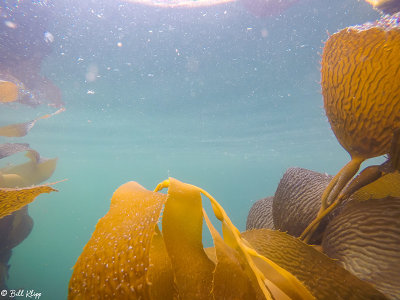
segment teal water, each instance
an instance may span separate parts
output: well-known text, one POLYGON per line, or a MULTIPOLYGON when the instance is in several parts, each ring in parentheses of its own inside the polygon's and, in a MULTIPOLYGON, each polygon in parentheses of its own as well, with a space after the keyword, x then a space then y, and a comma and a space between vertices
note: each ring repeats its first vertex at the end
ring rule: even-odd
MULTIPOLYGON (((121 184, 134 179, 150 190, 170 176, 205 189, 219 201, 238 228, 244 230, 248 210, 256 200, 273 194, 282 175, 288 167, 296 166, 333 174, 350 158, 336 141, 325 116, 319 82, 320 55, 327 36, 344 27, 374 20, 379 16, 366 3, 353 0, 330 1, 326 0, 303 0, 278 17, 258 18, 246 12, 239 3, 199 9, 159 9, 115 1, 94 2, 58 1, 54 8, 54 18, 49 30, 55 37, 53 51, 43 64, 43 73, 54 81, 62 90, 66 111, 49 119, 40 120, 25 138, 7 139, 7 142, 27 142, 45 157, 58 157, 57 169, 49 181, 68 180, 57 185, 59 192, 41 196, 28 207, 35 226, 27 239, 13 250, 8 287, 16 289, 32 289, 43 294, 40 299, 65 299, 72 267, 92 233, 97 222, 107 211, 113 191, 121 184)), ((30 108, 19 106, 6 106, 0 110, 1 125, 32 119, 53 110, 47 107, 30 108)), ((203 241, 208 247, 211 243, 207 235, 203 241)))

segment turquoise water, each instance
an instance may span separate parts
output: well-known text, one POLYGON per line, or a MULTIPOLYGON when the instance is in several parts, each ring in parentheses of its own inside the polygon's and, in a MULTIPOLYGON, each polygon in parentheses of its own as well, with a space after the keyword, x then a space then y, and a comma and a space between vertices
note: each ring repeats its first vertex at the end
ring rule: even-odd
MULTIPOLYGON (((353 1, 303 0, 278 17, 258 18, 248 13, 237 3, 198 9, 161 9, 114 1, 97 2, 57 1, 49 31, 54 35, 53 52, 44 60, 42 72, 61 88, 66 111, 49 119, 40 120, 25 138, 7 139, 7 142, 27 142, 45 157, 58 157, 57 169, 49 181, 68 180, 57 185, 59 192, 41 196, 28 207, 35 224, 31 234, 14 250, 10 263, 8 286, 15 289, 32 289, 43 294, 40 299, 65 299, 72 267, 92 233, 97 222, 107 211, 113 191, 121 184, 134 179, 150 190, 169 176, 204 188, 218 200, 239 229, 244 230, 248 210, 256 200, 273 194, 282 175, 288 167, 296 166, 333 174, 350 158, 337 142, 325 117, 319 83, 320 54, 328 34, 347 26, 374 20, 379 15, 363 2, 353 1)), ((1 125, 29 120, 52 111, 49 107, 32 108, 12 105, 0 108, 1 125)), ((208 247, 211 243, 207 235, 203 241, 208 247)))

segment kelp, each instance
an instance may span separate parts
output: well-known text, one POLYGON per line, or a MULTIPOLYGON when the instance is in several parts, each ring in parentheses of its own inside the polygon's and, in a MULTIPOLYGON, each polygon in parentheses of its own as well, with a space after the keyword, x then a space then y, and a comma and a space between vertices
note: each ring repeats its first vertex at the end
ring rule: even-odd
POLYGON ((0 127, 0 136, 9 137, 22 137, 24 136, 31 130, 38 120, 45 119, 51 117, 64 111, 65 111, 65 108, 61 108, 59 109, 53 113, 49 114, 47 114, 36 119, 22 123, 13 124, 0 127))
POLYGON ((53 191, 58 191, 51 187, 49 183, 48 185, 43 185, 31 187, 21 188, 0 188, 0 219, 12 213, 13 212, 18 210, 30 203, 34 201, 37 196, 43 193, 49 193, 53 191))
POLYGON ((7 143, 3 144, 0 144, 0 159, 10 156, 19 152, 28 151, 32 152, 37 162, 40 158, 40 156, 38 152, 29 147, 29 144, 25 143, 7 143))
POLYGON ((6 103, 13 102, 17 100, 18 100, 19 89, 17 85, 13 82, 9 81, 0 80, 0 103, 6 103))
POLYGON ((24 187, 38 184, 48 179, 54 173, 56 166, 57 162, 57 158, 50 159, 41 157, 36 151, 32 150, 27 152, 25 156, 29 158, 28 162, 13 166, 8 166, 0 169, 0 187, 14 188, 15 187, 24 187))
MULTIPOLYGON (((128 182, 117 189, 113 194, 109 211, 97 224, 92 236, 84 248, 74 267, 70 281, 68 299, 285 299, 318 299, 318 290, 311 291, 305 282, 306 277, 301 278, 294 275, 295 271, 285 265, 290 265, 305 269, 304 273, 313 273, 313 280, 326 276, 323 272, 314 273, 313 268, 315 263, 311 255, 308 262, 290 254, 285 256, 285 247, 275 250, 280 259, 272 259, 261 254, 237 229, 217 201, 205 191, 195 186, 180 182, 172 177, 158 185, 153 193, 135 182, 128 182), (202 207, 202 195, 210 200, 214 214, 221 223, 222 235, 216 230, 202 207), (214 243, 214 248, 203 249, 202 234, 203 217, 211 233, 214 243), (162 213, 162 226, 161 231, 157 224, 162 213), (163 188, 168 188, 167 194, 159 193, 163 188)), ((308 246, 311 251, 317 251, 293 237, 294 242, 289 242, 299 254, 308 246)), ((384 299, 386 298, 367 284, 362 295, 384 299)), ((346 291, 352 291, 353 280, 347 282, 338 281, 337 286, 346 285, 346 291)), ((267 240, 263 246, 268 247, 267 240)))
MULTIPOLYGON (((400 63, 398 59, 400 52, 400 28, 399 24, 400 12, 392 16, 385 16, 373 23, 366 23, 360 26, 348 27, 330 36, 324 47, 321 64, 321 84, 325 111, 332 129, 337 139, 344 149, 350 154, 351 160, 333 178, 323 193, 321 200, 321 206, 317 216, 310 226, 305 229, 301 236, 304 241, 309 241, 320 220, 336 207, 346 196, 343 190, 357 173, 362 163, 368 159, 389 153, 400 127, 400 99, 398 95, 400 63)), ((363 175, 362 182, 367 184, 379 178, 380 174, 370 169, 363 175)))

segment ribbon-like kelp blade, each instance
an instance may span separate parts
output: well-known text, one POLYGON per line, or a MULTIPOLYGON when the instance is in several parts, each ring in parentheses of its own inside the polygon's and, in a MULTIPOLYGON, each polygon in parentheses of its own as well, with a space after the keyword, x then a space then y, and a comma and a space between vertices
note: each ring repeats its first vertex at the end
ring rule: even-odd
POLYGON ((162 223, 162 231, 167 251, 171 261, 174 273, 175 281, 180 299, 211 299, 212 276, 215 266, 205 253, 202 242, 202 221, 203 217, 201 196, 199 190, 191 185, 183 183, 170 177, 169 182, 168 197, 163 214, 162 223))
POLYGON ((238 251, 239 255, 241 255, 246 262, 245 267, 250 269, 256 276, 258 283, 264 294, 265 298, 271 299, 270 292, 265 285, 265 280, 272 282, 273 286, 267 286, 270 288, 277 288, 292 299, 315 299, 308 289, 292 274, 280 266, 269 259, 259 254, 255 249, 250 246, 246 240, 242 238, 240 232, 233 224, 222 207, 210 194, 203 190, 196 187, 198 189, 206 196, 210 199, 215 216, 222 222, 222 228, 224 240, 229 246, 238 251), (258 262, 258 266, 255 265, 254 261, 258 262))
POLYGON ((22 123, 8 125, 1 127, 0 128, 0 136, 9 137, 22 137, 26 135, 34 126, 37 121, 41 119, 45 119, 65 111, 65 108, 62 108, 51 114, 47 114, 34 120, 22 123))
POLYGON ((18 210, 30 203, 34 201, 37 196, 43 193, 49 193, 53 191, 58 191, 48 185, 40 185, 42 186, 37 186, 25 188, 11 189, 13 188, 0 188, 0 219, 12 213, 13 212, 18 210))
POLYGON ((208 217, 205 211, 203 210, 205 220, 208 227, 213 238, 216 257, 216 265, 213 278, 213 286, 212 290, 214 299, 265 299, 261 290, 257 283, 257 280, 254 274, 247 272, 243 267, 246 263, 240 255, 233 249, 226 244, 218 232, 214 227, 208 217))
POLYGON ((156 224, 160 215, 162 207, 166 199, 166 195, 149 191, 144 188, 136 182, 129 182, 119 187, 114 193, 109 210, 105 216, 100 219, 91 238, 84 248, 74 267, 73 273, 69 285, 69 292, 68 299, 149 299, 149 283, 147 279, 147 274, 149 267, 149 255, 156 224))

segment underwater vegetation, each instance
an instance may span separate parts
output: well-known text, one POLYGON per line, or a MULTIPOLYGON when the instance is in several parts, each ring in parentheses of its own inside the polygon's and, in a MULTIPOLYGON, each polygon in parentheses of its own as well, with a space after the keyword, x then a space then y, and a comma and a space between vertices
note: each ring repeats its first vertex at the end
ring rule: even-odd
POLYGON ((374 23, 345 28, 329 37, 322 54, 321 83, 325 110, 333 131, 339 142, 351 156, 351 160, 334 176, 299 168, 291 168, 285 173, 274 196, 260 200, 251 208, 247 222, 247 231, 240 233, 216 200, 201 188, 170 178, 157 185, 154 191, 147 190, 134 181, 121 186, 114 192, 108 213, 97 223, 96 228, 75 264, 69 284, 68 299, 400 299, 400 60, 400 13, 390 16, 385 16, 374 23), (221 225, 222 236, 209 219, 201 203, 205 197, 209 199, 215 216, 221 225), (212 236, 215 247, 204 249, 202 242, 202 230, 203 218, 212 236), (387 154, 384 164, 368 166, 358 173, 361 163, 370 158, 387 154), (158 224, 161 218, 161 230, 158 224))

